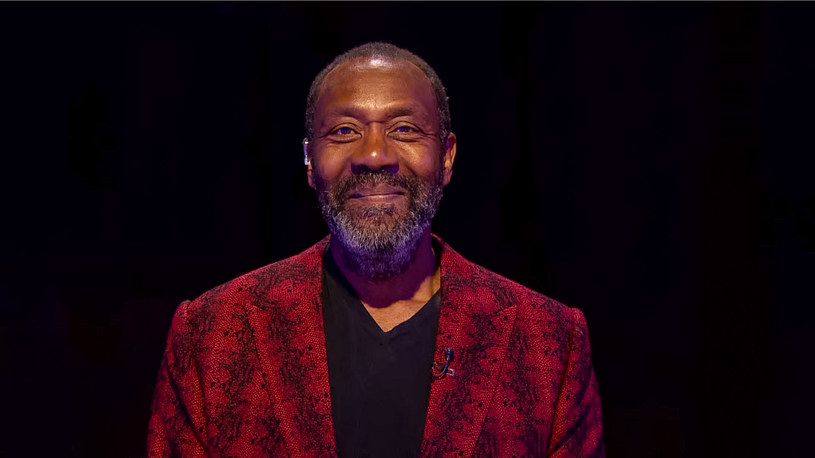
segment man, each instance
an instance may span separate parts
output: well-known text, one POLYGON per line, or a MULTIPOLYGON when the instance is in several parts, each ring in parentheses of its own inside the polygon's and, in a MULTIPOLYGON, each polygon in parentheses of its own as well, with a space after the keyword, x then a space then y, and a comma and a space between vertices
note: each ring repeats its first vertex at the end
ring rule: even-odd
POLYGON ((315 78, 308 98, 304 150, 308 182, 315 191, 331 235, 302 253, 244 275, 178 307, 158 378, 148 439, 150 455, 231 456, 604 456, 599 393, 590 361, 586 323, 580 311, 565 306, 465 260, 430 231, 430 223, 451 176, 456 150, 445 90, 435 72, 419 57, 387 43, 368 43, 337 57, 315 78))

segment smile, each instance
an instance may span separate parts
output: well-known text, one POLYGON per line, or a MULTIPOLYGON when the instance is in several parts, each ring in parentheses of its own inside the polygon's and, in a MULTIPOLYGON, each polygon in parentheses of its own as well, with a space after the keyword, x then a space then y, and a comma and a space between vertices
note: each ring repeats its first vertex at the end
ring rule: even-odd
POLYGON ((349 199, 356 199, 374 201, 382 201, 397 198, 405 195, 407 193, 402 188, 384 185, 380 185, 369 189, 359 189, 352 191, 349 195, 349 199))

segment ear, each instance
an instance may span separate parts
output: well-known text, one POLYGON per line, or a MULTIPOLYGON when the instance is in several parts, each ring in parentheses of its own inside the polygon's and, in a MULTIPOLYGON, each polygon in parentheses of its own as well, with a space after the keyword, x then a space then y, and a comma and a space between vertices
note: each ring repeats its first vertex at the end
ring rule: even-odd
POLYGON ((456 136, 454 133, 450 132, 444 145, 443 168, 443 185, 445 186, 450 182, 453 170, 453 165, 456 155, 456 136))
POLYGON ((304 159, 304 163, 306 166, 307 177, 308 183, 311 188, 315 188, 312 176, 312 167, 311 162, 312 159, 310 146, 308 138, 304 138, 302 142, 304 159))

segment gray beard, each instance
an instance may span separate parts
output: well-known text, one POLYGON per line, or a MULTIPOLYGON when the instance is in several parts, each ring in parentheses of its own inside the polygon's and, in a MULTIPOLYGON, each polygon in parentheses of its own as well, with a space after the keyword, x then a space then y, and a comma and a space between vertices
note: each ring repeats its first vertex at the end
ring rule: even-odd
POLYGON ((409 177, 386 172, 374 172, 355 175, 341 179, 331 188, 318 175, 314 175, 318 199, 322 213, 332 235, 332 243, 338 243, 343 247, 345 265, 351 270, 372 280, 387 279, 404 272, 413 260, 421 237, 428 228, 442 198, 441 171, 435 183, 427 183, 416 177, 409 177), (404 212, 393 204, 387 204, 359 209, 346 209, 349 192, 359 188, 369 188, 380 184, 402 187, 406 192, 408 206, 404 212))

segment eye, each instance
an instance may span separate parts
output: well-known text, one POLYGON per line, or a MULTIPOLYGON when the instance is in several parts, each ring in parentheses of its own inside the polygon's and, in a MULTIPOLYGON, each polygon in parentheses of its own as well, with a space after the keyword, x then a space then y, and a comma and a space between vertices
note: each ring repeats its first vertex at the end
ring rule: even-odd
POLYGON ((403 142, 412 142, 417 141, 422 137, 422 132, 416 127, 409 123, 400 123, 394 126, 393 126, 389 133, 389 136, 396 141, 403 142))
POLYGON ((355 141, 359 136, 359 132, 354 126, 348 125, 344 125, 340 126, 334 127, 328 132, 327 137, 330 141, 343 143, 348 142, 355 141))
POLYGON ((422 135, 422 131, 414 125, 407 123, 402 123, 393 127, 389 134, 402 141, 410 141, 418 139, 418 137, 422 135))

